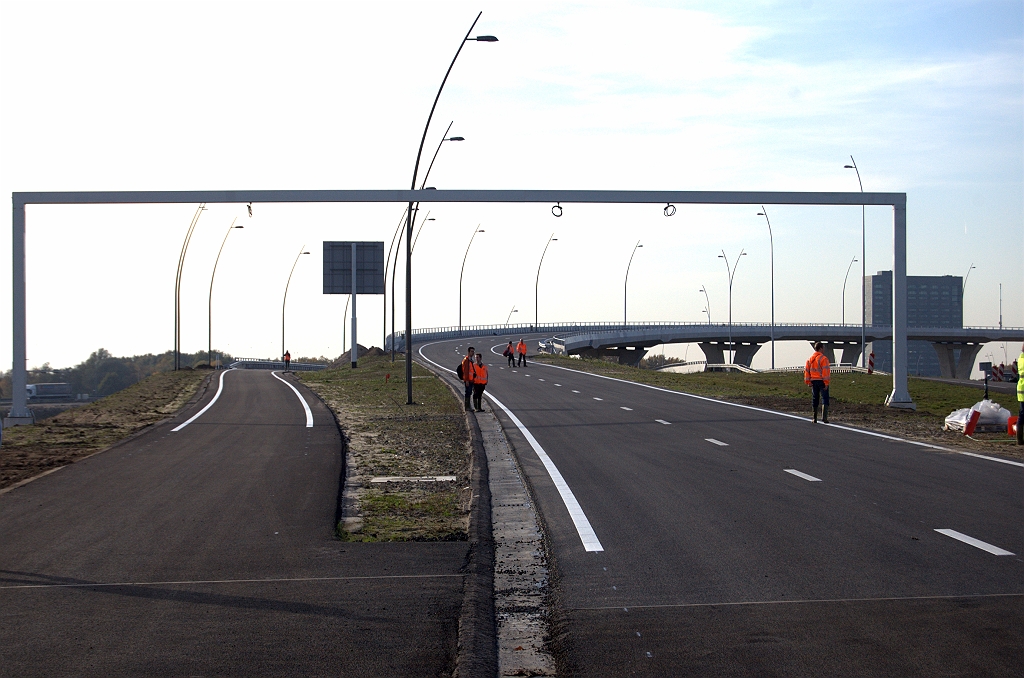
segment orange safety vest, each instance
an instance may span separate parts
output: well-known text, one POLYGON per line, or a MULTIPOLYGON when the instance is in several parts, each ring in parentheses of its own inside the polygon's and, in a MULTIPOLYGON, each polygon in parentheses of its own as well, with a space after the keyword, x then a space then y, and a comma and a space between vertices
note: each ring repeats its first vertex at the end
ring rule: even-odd
POLYGON ((284 355, 284 359, 285 361, 289 361, 290 359, 290 353, 288 352, 287 351, 284 355))
POLYGON ((486 385, 488 380, 488 368, 486 364, 477 364, 475 362, 473 366, 474 370, 473 384, 486 385))
POLYGON ((475 368, 473 359, 466 355, 462 362, 462 378, 465 383, 474 383, 474 378, 473 376, 475 368))
POLYGON ((527 352, 527 346, 524 341, 520 341, 516 348, 517 352, 525 355, 527 352))
POLYGON ((816 351, 807 361, 805 365, 804 378, 806 384, 810 385, 812 381, 819 380, 823 381, 826 387, 830 382, 830 364, 828 358, 822 353, 816 351))

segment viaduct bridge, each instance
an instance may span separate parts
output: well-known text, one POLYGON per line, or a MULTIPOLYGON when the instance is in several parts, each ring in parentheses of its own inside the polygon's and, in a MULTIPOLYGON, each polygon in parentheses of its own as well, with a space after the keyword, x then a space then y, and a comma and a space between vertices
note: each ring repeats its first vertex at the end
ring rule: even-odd
MULTIPOLYGON (((624 364, 637 365, 652 346, 669 343, 698 343, 710 365, 725 363, 725 351, 735 350, 734 363, 749 367, 756 352, 774 336, 775 341, 822 341, 826 355, 835 364, 836 349, 842 349, 840 362, 856 364, 861 354, 861 325, 821 324, 774 324, 774 331, 770 324, 733 323, 731 327, 727 324, 657 322, 649 323, 571 323, 525 324, 428 328, 412 332, 413 343, 482 335, 509 336, 540 333, 550 335, 552 348, 557 353, 590 357, 614 357, 624 364)), ((907 339, 929 341, 937 353, 942 377, 968 379, 982 344, 995 341, 1024 342, 1024 328, 973 327, 957 328, 912 327, 907 329, 907 339)), ((866 330, 866 341, 892 340, 892 328, 888 326, 868 326, 866 330)), ((394 342, 396 350, 405 351, 403 333, 386 340, 387 350, 394 342)))

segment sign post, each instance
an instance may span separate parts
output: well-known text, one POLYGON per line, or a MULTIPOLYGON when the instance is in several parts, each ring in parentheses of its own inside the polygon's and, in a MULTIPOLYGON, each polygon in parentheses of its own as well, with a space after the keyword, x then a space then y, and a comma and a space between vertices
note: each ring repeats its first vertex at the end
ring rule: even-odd
POLYGON ((323 294, 350 294, 352 310, 351 324, 352 346, 350 353, 352 368, 357 368, 358 352, 357 329, 357 294, 384 294, 384 243, 372 241, 324 241, 324 283, 323 294))

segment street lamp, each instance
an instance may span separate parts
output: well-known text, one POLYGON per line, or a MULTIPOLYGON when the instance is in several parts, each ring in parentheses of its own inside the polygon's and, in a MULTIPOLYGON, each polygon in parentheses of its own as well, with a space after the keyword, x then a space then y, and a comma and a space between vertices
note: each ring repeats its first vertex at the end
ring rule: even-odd
POLYGON ((466 250, 462 264, 462 268, 460 272, 459 299, 459 327, 460 335, 461 337, 462 325, 462 285, 464 269, 470 247, 477 233, 483 233, 486 231, 480 228, 479 223, 472 235, 466 250))
POLYGON ((508 316, 506 322, 506 328, 507 328, 510 322, 511 315, 514 313, 518 312, 514 305, 508 316))
MULTIPOLYGON (((412 363, 413 359, 412 346, 412 279, 411 272, 412 238, 413 225, 412 218, 413 204, 410 200, 407 207, 406 216, 406 326, 405 332, 407 401, 408 406, 414 404, 413 397, 412 363)), ((416 186, 422 151, 432 118, 444 86, 464 45, 469 41, 488 42, 496 42, 497 38, 490 35, 479 36, 470 39, 470 34, 482 14, 482 10, 475 19, 460 45, 444 77, 436 95, 426 122, 417 154, 410 188, 414 190, 416 186)), ((460 282, 460 298, 461 296, 461 280, 460 282)), ((461 315, 461 299, 460 301, 460 317, 461 315)))
POLYGON ((624 283, 624 327, 628 326, 627 313, 628 287, 628 278, 629 272, 633 258, 637 249, 643 247, 638 239, 638 243, 634 246, 626 271, 624 283))
POLYGON ((287 281, 282 304, 282 348, 281 353, 282 357, 286 353, 285 344, 285 308, 288 290, 292 276, 299 259, 303 255, 308 255, 309 251, 304 251, 305 245, 303 245, 296 257, 292 267, 287 281))
MULTIPOLYGON (((396 259, 394 264, 391 268, 391 285, 392 307, 392 362, 395 362, 395 339, 394 335, 395 321, 395 310, 396 306, 395 299, 395 282, 398 262, 397 257, 399 252, 396 249, 396 259)), ((430 212, 428 212, 425 219, 421 221, 417 237, 413 239, 413 248, 426 220, 434 220, 429 217, 430 212)), ((398 237, 399 251, 401 242, 404 236, 404 230, 398 237)))
MULTIPOLYGON (((865 297, 866 263, 865 214, 865 206, 862 204, 862 252, 861 259, 862 267, 861 290, 862 327, 861 346, 861 359, 862 367, 866 367, 866 301, 865 297)), ((843 166, 847 169, 854 169, 857 175, 860 192, 864 192, 859 170, 852 155, 850 155, 852 164, 843 166)))
POLYGON ((421 234, 426 221, 435 221, 436 219, 429 216, 430 213, 429 210, 425 219, 421 221, 420 226, 413 241, 413 245, 412 247, 414 251, 416 245, 421 234))
POLYGON ((705 287, 702 285, 701 289, 698 291, 704 293, 706 300, 706 307, 703 311, 708 314, 708 319, 709 325, 711 324, 710 305, 708 294, 705 287))
POLYGON ((971 270, 973 270, 977 267, 972 263, 965 276, 962 286, 962 298, 963 300, 963 295, 965 291, 967 281, 969 277, 971 270))
POLYGON ((174 370, 180 369, 180 326, 181 322, 180 303, 180 298, 181 280, 186 252, 195 228, 197 224, 202 212, 206 210, 206 204, 202 202, 197 209, 190 223, 179 257, 176 276, 175 289, 175 309, 174 332, 175 333, 173 345, 174 359, 174 370))
POLYGON ((542 264, 548 247, 552 241, 558 241, 554 237, 554 233, 552 233, 548 240, 542 253, 539 264, 535 284, 535 323, 534 328, 540 327, 538 318, 539 314, 539 276, 542 264))
POLYGON ((211 277, 208 305, 208 363, 212 368, 212 296, 213 284, 216 271, 222 251, 228 237, 233 229, 241 229, 245 227, 235 224, 237 217, 228 228, 221 245, 216 258, 211 277))
POLYGON ((744 250, 741 251, 731 269, 727 258, 723 249, 721 254, 717 258, 723 258, 726 265, 729 282, 729 308, 728 312, 729 336, 730 364, 733 364, 734 358, 734 354, 731 330, 732 330, 732 290, 734 277, 737 266, 741 256, 747 256, 744 250))
POLYGON ((762 211, 758 215, 764 216, 768 225, 770 238, 771 297, 771 341, 772 369, 775 369, 774 332, 774 264, 773 241, 773 236, 771 227, 767 212, 762 204, 762 211))
POLYGON ((853 264, 858 261, 856 257, 854 257, 849 264, 847 272, 844 278, 843 292, 842 315, 842 323, 845 327, 845 292, 848 276, 853 264))

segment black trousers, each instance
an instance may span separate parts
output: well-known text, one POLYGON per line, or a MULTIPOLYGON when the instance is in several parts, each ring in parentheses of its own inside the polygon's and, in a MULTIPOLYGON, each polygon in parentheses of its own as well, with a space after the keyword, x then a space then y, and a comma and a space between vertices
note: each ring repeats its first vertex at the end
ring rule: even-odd
POLYGON ((521 353, 519 354, 518 355, 518 366, 522 366, 527 363, 526 362, 526 355, 525 353, 521 353))
POLYGON ((468 402, 473 394, 474 388, 474 384, 471 382, 464 382, 465 390, 465 400, 468 402))
POLYGON ((507 357, 508 365, 509 366, 515 366, 515 354, 513 353, 509 353, 507 357))
POLYGON ((823 398, 823 403, 826 408, 829 406, 829 391, 828 386, 825 385, 823 380, 814 380, 811 382, 812 390, 813 406, 815 410, 818 408, 819 402, 819 398, 823 398))
POLYGON ((479 403, 486 388, 486 384, 473 384, 473 397, 476 402, 479 403))

